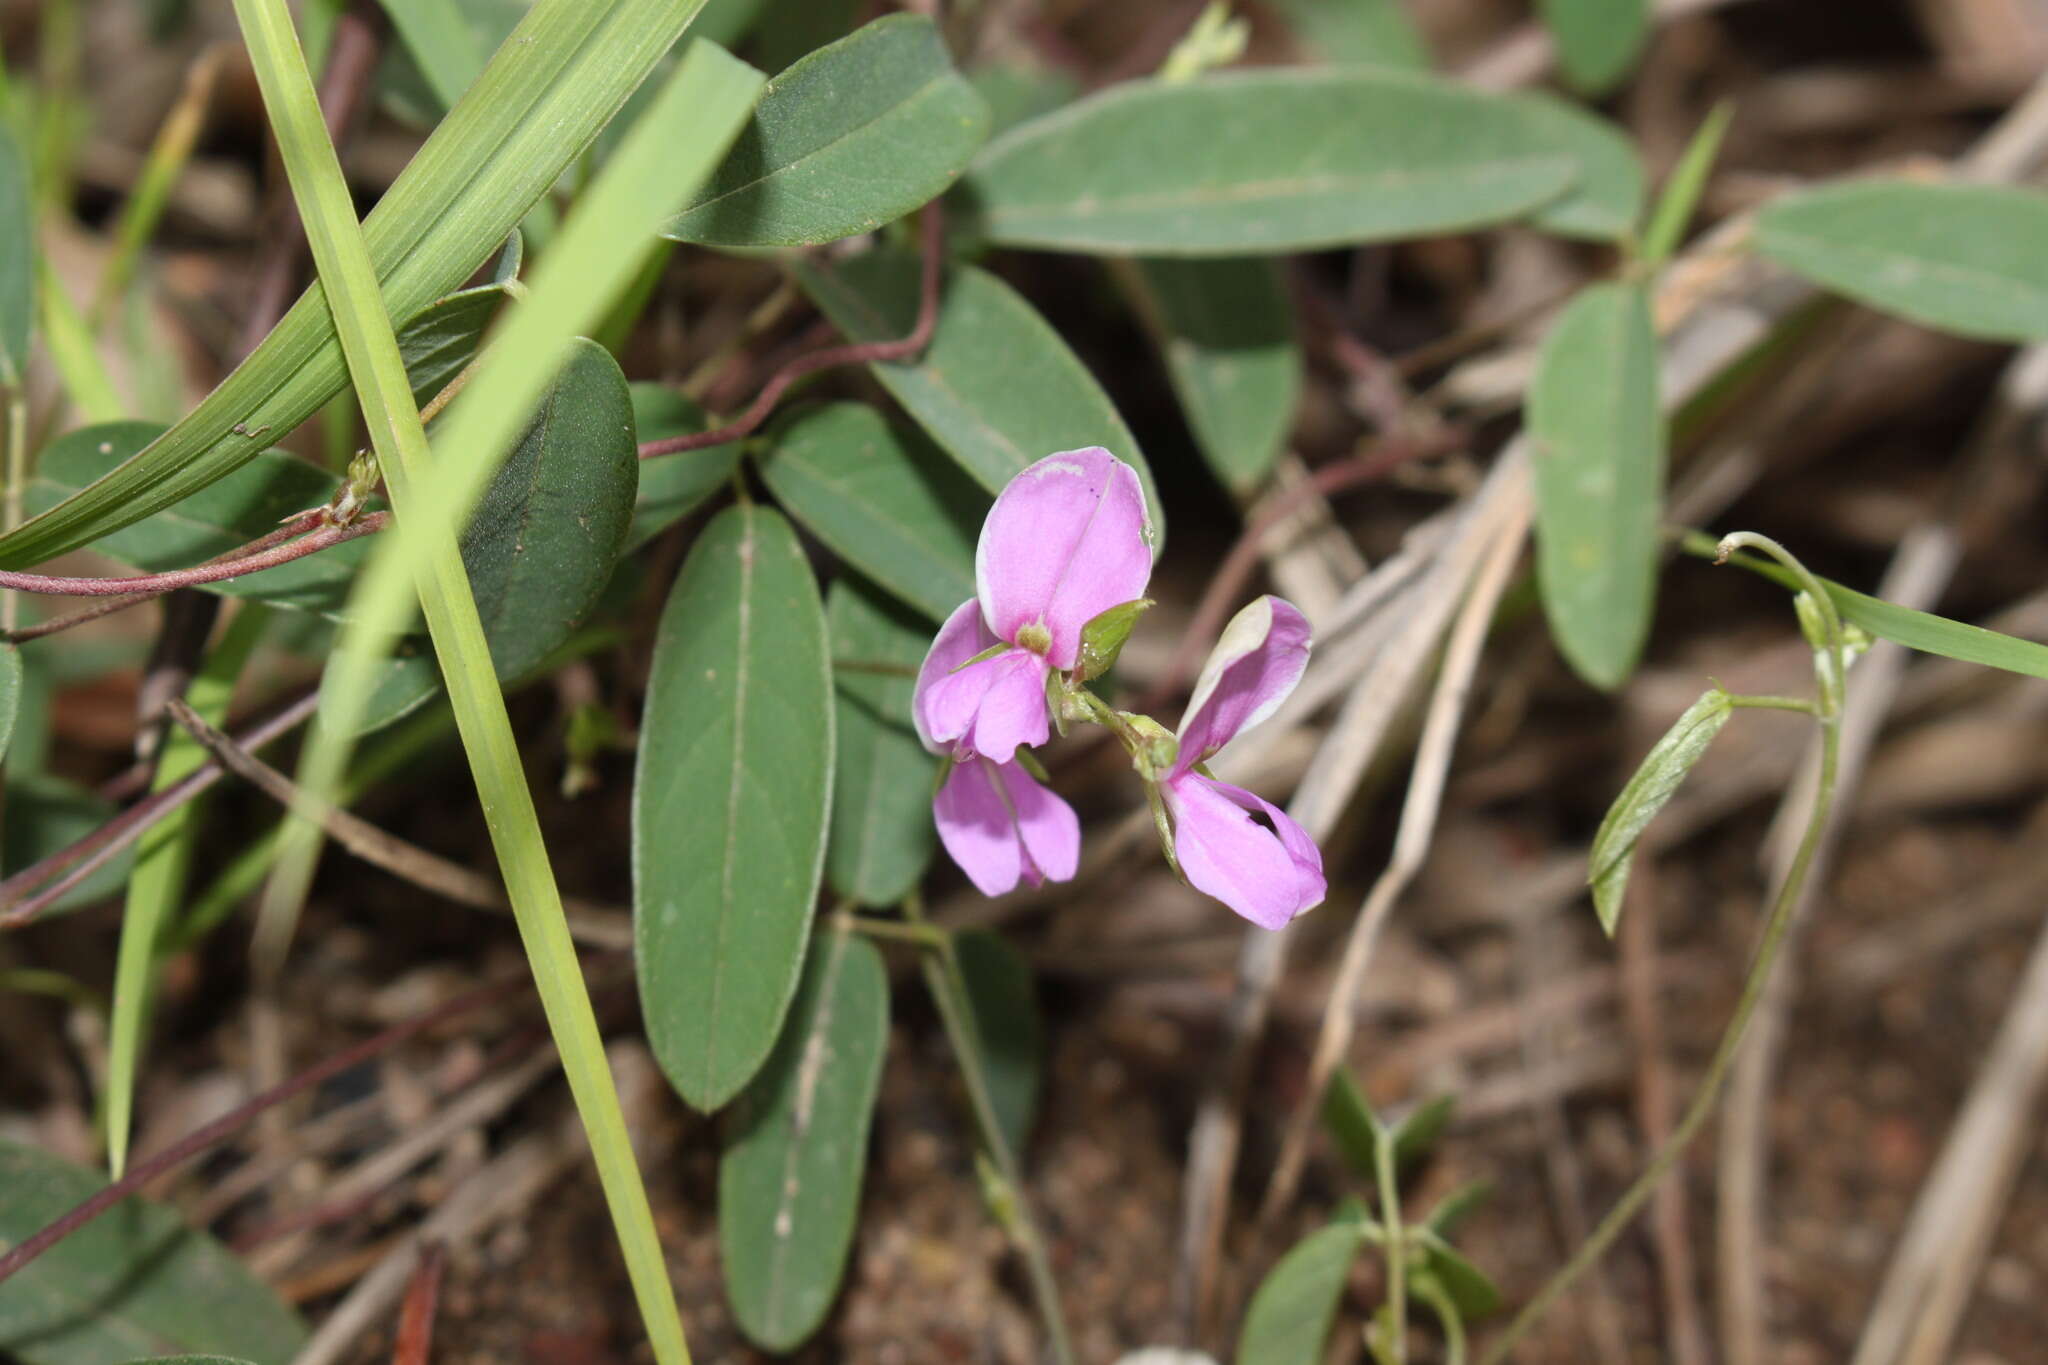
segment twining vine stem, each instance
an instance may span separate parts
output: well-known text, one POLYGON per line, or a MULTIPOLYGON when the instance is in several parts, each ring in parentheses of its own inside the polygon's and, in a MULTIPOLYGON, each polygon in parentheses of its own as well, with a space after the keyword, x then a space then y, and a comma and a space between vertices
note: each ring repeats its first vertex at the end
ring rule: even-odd
MULTIPOLYGON (((1740 548, 1754 548, 1781 562, 1799 583, 1812 606, 1812 621, 1802 612, 1802 626, 1815 652, 1816 699, 1811 708, 1822 735, 1818 779, 1807 825, 1789 870, 1771 906, 1761 939, 1736 1005, 1692 1101, 1667 1141, 1585 1241, 1480 1356, 1480 1365, 1502 1365, 1516 1345, 1586 1270, 1597 1263, 1670 1171, 1712 1113, 1737 1056, 1747 1028, 1767 986, 1822 839, 1836 795, 1847 651, 1841 621, 1829 596, 1806 568, 1779 544, 1755 533, 1739 532, 1720 541, 1719 560, 1740 548)), ((1734 697, 1737 707, 1760 705, 1782 710, 1787 699, 1734 697)))

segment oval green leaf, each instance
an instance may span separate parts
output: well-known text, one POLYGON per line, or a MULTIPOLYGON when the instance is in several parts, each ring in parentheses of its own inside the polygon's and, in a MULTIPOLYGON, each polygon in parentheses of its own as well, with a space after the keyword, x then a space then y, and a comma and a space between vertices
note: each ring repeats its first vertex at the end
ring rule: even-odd
MULTIPOLYGON (((636 507, 622 552, 633 550, 696 510, 708 498, 729 483, 742 450, 737 441, 693 451, 657 457, 642 462, 636 507)), ((679 391, 662 384, 642 381, 629 384, 638 440, 645 442, 707 430, 708 419, 700 405, 679 391)))
POLYGON ((1366 1238, 1360 1224, 1346 1221, 1317 1230, 1289 1249, 1260 1285, 1248 1309, 1239 1342, 1235 1365, 1319 1365, 1351 1266, 1366 1238))
POLYGON ((1656 578, 1665 460, 1665 427, 1659 404, 1658 349, 1646 294, 1638 285, 1604 284, 1588 288, 1572 301, 1543 343, 1526 408, 1534 468, 1538 576, 1546 615, 1559 649, 1582 679, 1609 690, 1625 681, 1639 657, 1650 624, 1656 578))
MULTIPOLYGON (((297 1315, 224 1249, 165 1208, 131 1198, 63 1240, 0 1286, 0 1349, 25 1365, 94 1365, 144 1354, 220 1353, 264 1365, 287 1365, 305 1338, 297 1315)), ((17 1244, 102 1188, 103 1177, 26 1145, 0 1138, 0 1244, 17 1244)))
POLYGON ((1012 1154, 1023 1153, 1037 1107, 1044 1048, 1044 1031, 1029 962, 999 934, 984 930, 964 930, 955 936, 954 943, 992 1108, 1012 1154))
POLYGON ((1312 57, 1328 63, 1426 72, 1432 64, 1427 44, 1399 0, 1268 0, 1268 6, 1285 16, 1296 45, 1312 57))
POLYGON ((822 868, 834 762, 830 664, 824 616, 811 571, 792 528, 773 510, 742 504, 718 514, 699 537, 671 593, 658 630, 642 724, 634 800, 633 839, 636 951, 640 996, 650 1044, 665 1073, 685 1100, 700 1111, 718 1109, 750 1080, 772 1048, 801 968, 822 868))
POLYGON ((461 539, 462 555, 499 677, 518 678, 563 642, 597 601, 610 577, 635 506, 639 467, 632 408, 625 378, 609 351, 579 338, 529 428, 489 483, 461 539))
POLYGON ((1526 136, 1573 157, 1578 170, 1574 182, 1565 193, 1539 206, 1526 220, 1531 227, 1562 236, 1612 242, 1621 240, 1636 229, 1646 195, 1646 176, 1631 139, 1612 122, 1563 100, 1538 92, 1493 97, 1511 107, 1526 136))
POLYGON ((1541 14, 1556 43, 1560 65, 1571 84, 1590 96, 1605 93, 1626 76, 1638 57, 1649 34, 1649 7, 1645 0, 1542 0, 1541 14))
POLYGON ((1615 932, 1623 907, 1633 855, 1643 830, 1669 800, 1733 713, 1729 695, 1718 686, 1698 699, 1655 744, 1611 805, 1593 841, 1589 856, 1588 881, 1601 925, 1610 937, 1615 932))
POLYGON ((1296 68, 1230 71, 1170 84, 1142 81, 1119 85, 1013 130, 986 147, 965 180, 990 240, 1006 245, 1110 254, 1229 255, 1272 253, 1440 234, 1513 220, 1562 195, 1582 173, 1575 157, 1515 103, 1426 78, 1389 71, 1296 68))
MULTIPOLYGON (((1155 526, 1163 543, 1164 517, 1151 472, 1138 443, 1103 390, 1043 317, 1007 284, 977 267, 958 267, 949 274, 932 342, 913 360, 871 365, 872 372, 923 429, 992 495, 1028 464, 1057 451, 1100 445, 1139 471, 1155 526)), ((909 254, 878 250, 827 271, 805 261, 796 266, 799 281, 832 322, 851 339, 862 342, 901 338, 914 326, 919 295, 920 261, 909 254)))
POLYGON ((910 717, 913 675, 931 644, 932 628, 859 578, 849 575, 835 581, 828 594, 827 614, 834 659, 837 754, 836 785, 825 876, 835 894, 869 906, 892 906, 918 884, 936 848, 936 833, 930 806, 935 758, 924 749, 910 717))
MULTIPOLYGON (((268 449, 259 452, 231 474, 190 495, 178 505, 119 528, 95 542, 92 549, 143 572, 161 572, 192 566, 247 544, 272 531, 287 517, 327 504, 337 488, 336 476, 284 450, 268 449)), ((45 446, 26 491, 25 503, 31 514, 54 508, 160 437, 165 429, 160 424, 121 421, 74 429, 45 446)), ((308 611, 338 613, 369 544, 357 539, 247 577, 203 585, 210 591, 308 611)))
MULTIPOLYGON (((540 0, 457 105, 439 125, 364 222, 364 231, 392 318, 409 320, 467 278, 550 188, 672 44, 695 9, 677 0, 540 0)), ((274 439, 293 429, 347 384, 346 369, 323 291, 315 284, 262 344, 203 401, 152 445, 71 498, 0 538, 0 567, 20 568, 90 542, 174 504, 243 465, 266 449, 264 439, 240 433, 267 431, 274 439)))
POLYGON ((929 202, 954 182, 988 134, 989 112, 985 102, 954 66, 935 25, 926 17, 906 14, 883 17, 797 61, 769 82, 751 120, 701 195, 662 231, 676 240, 721 246, 789 246, 818 244, 873 230, 929 202))
MULTIPOLYGON (((437 301, 399 330, 397 339, 416 403, 424 407, 471 362, 480 348, 484 334, 508 293, 500 283, 460 291, 437 301)), ((516 244, 520 240, 515 232, 510 240, 516 244)))
POLYGON ((0 124, 0 386, 19 386, 26 377, 34 311, 35 247, 32 194, 28 168, 11 128, 0 124))
POLYGON ((878 411, 864 404, 846 402, 807 409, 779 424, 758 464, 765 482, 787 511, 843 559, 903 601, 938 622, 975 593, 974 562, 976 539, 990 503, 985 493, 918 435, 894 430, 878 411))
POLYGON ((880 955, 869 941, 841 932, 818 944, 772 1057, 733 1107, 719 1170, 718 1239, 728 1292, 740 1328, 755 1345, 777 1353, 792 1351, 818 1328, 836 1296, 853 1235, 888 1030, 889 987, 880 955))
POLYGON ((1756 248, 1782 266, 1875 309, 1967 337, 2016 342, 2048 340, 2048 196, 2036 190, 1977 185, 1869 182, 1827 187, 1781 199, 1758 216, 1756 248))
POLYGON ((1301 386, 1302 359, 1295 333, 1293 305, 1277 263, 1267 258, 1202 260, 1149 258, 1134 262, 1133 282, 1198 449, 1220 481, 1234 493, 1246 494, 1270 473, 1292 429, 1301 386))

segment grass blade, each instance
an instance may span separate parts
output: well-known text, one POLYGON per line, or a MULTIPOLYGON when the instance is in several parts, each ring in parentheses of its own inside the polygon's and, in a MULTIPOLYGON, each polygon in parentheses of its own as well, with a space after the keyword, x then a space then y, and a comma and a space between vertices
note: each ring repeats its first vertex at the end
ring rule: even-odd
MULTIPOLYGON (((193 801, 175 810, 141 838, 127 890, 113 986, 105 1096, 106 1139, 111 1177, 117 1180, 123 1175, 130 1135, 136 1077, 148 1021, 160 940, 175 908, 182 902, 202 804, 193 801)), ((223 725, 237 680, 268 623, 269 611, 253 603, 234 617, 187 690, 186 701, 200 717, 217 726, 223 725)), ((167 727, 152 791, 161 791, 185 778, 208 760, 207 752, 180 727, 167 727)))
MULTIPOLYGON (((508 335, 477 377, 469 402, 452 417, 445 447, 468 457, 434 470, 365 233, 359 225, 283 0, 235 0, 262 90, 397 516, 396 551, 378 554, 360 587, 361 624, 344 635, 344 665, 374 664, 393 618, 405 613, 407 578, 416 584, 535 981, 592 1149, 654 1355, 664 1365, 689 1359, 671 1284, 597 1028, 456 537, 458 526, 541 386, 559 363, 571 337, 535 329, 577 317, 574 304, 536 313, 523 336, 508 335)), ((619 226, 651 233, 654 217, 697 183, 729 143, 760 92, 760 76, 716 49, 696 44, 620 154, 607 181, 637 176, 616 189, 619 226)), ((338 744, 327 743, 314 792, 325 799, 333 790, 338 744)), ((615 33, 616 59, 665 34, 615 33)), ((583 304, 602 306, 625 280, 595 290, 585 277, 583 304)), ((564 250, 559 257, 584 276, 603 271, 564 250)), ((586 216, 613 205, 585 203, 586 216)), ((698 6, 679 7, 685 20, 698 6)))
MULTIPOLYGON (((362 226, 390 315, 402 323, 460 284, 499 244, 614 114, 677 37, 702 0, 540 0, 513 36, 420 150, 362 226)), ((317 283, 299 300, 262 345, 162 439, 68 501, 0 538, 0 567, 22 567, 72 549, 173 503, 239 467, 311 415, 345 386, 346 371, 323 290, 317 283)))

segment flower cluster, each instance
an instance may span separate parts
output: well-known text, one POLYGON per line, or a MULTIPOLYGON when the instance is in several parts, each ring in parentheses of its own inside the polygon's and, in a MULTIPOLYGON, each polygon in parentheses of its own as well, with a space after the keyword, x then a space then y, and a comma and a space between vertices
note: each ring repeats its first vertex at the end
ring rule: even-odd
POLYGON ((1111 664, 1145 602, 1155 538, 1135 471, 1099 447, 1050 455, 1017 474, 999 495, 982 528, 976 556, 976 594, 943 623, 919 672, 912 708, 921 739, 949 762, 933 808, 941 841, 954 860, 985 895, 1074 876, 1079 860, 1080 824, 1072 808, 1044 785, 1029 752, 1072 721, 1103 723, 1122 741, 1147 789, 1169 860, 1188 883, 1262 927, 1274 930, 1321 901, 1326 890, 1319 852, 1306 832, 1276 806, 1208 774, 1206 762, 1240 732, 1264 720, 1292 691, 1306 666, 1311 635, 1301 612, 1281 599, 1262 596, 1231 621, 1202 671, 1176 736, 1146 717, 1112 710, 1085 686, 1111 664))

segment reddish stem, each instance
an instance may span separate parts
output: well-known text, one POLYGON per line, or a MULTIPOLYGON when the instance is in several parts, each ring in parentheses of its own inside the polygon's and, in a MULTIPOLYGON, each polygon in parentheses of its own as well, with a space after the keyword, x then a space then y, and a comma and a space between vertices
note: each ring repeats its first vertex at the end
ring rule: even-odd
POLYGON ((403 1303, 392 1361, 394 1365, 428 1365, 441 1283, 446 1265, 446 1245, 437 1240, 423 1245, 403 1303))
POLYGON ((919 308, 915 325, 909 335, 897 340, 849 344, 815 351, 792 360, 773 375, 741 415, 728 424, 707 431, 642 443, 638 450, 642 459, 712 447, 748 436, 764 422, 788 388, 804 376, 837 366, 893 361, 916 355, 926 347, 935 328, 940 300, 943 260, 943 215, 937 200, 925 207, 922 216, 922 264, 919 308))
POLYGON ((161 1152, 130 1164, 127 1174, 0 1255, 0 1284, 65 1238, 156 1179, 248 1126, 259 1115, 450 1019, 512 997, 530 986, 530 978, 523 975, 470 991, 334 1055, 263 1092, 218 1119, 199 1128, 161 1152))
POLYGON ((378 511, 346 525, 325 524, 289 544, 273 544, 280 536, 275 532, 255 544, 266 547, 249 554, 164 573, 117 578, 71 577, 0 571, 0 587, 49 595, 80 596, 162 595, 183 588, 224 581, 288 563, 384 528, 390 514, 378 511))

